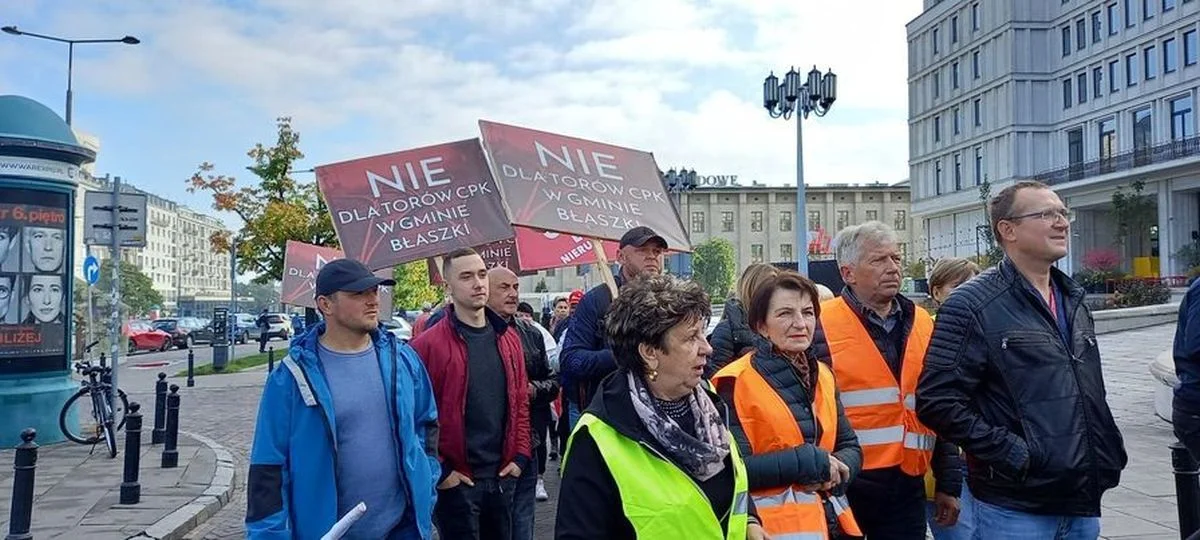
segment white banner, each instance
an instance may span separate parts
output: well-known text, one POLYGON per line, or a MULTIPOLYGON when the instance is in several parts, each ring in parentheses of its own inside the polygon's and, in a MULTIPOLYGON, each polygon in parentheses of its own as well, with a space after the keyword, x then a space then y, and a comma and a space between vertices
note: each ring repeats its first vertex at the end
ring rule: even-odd
POLYGON ((7 156, 0 156, 0 177, 11 176, 63 181, 75 183, 79 173, 79 167, 74 165, 50 160, 31 158, 7 156))

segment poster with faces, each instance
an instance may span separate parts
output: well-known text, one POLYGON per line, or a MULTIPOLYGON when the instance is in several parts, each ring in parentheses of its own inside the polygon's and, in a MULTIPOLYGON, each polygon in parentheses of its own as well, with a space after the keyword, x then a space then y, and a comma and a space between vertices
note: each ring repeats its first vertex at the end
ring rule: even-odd
POLYGON ((68 294, 69 241, 67 213, 68 198, 64 195, 15 189, 0 189, 0 233, 0 374, 37 372, 64 368, 69 303, 68 294))

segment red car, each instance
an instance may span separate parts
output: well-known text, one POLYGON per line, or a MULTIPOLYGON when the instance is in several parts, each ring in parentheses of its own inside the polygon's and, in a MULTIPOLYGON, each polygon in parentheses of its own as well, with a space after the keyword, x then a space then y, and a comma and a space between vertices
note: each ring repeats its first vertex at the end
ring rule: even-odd
POLYGON ((127 353, 131 354, 137 350, 164 351, 168 349, 171 343, 171 334, 155 328, 147 321, 131 321, 125 325, 124 334, 127 339, 127 353))

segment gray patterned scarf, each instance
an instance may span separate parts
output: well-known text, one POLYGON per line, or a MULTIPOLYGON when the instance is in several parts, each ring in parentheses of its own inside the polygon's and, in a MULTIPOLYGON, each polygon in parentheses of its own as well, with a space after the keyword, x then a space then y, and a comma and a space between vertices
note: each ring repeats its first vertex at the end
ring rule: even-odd
POLYGON ((706 481, 721 472, 725 468, 724 459, 730 452, 730 439, 719 413, 708 394, 698 386, 687 399, 695 422, 695 436, 691 435, 656 406, 652 395, 641 379, 631 373, 627 373, 632 403, 640 419, 654 438, 667 452, 671 458, 699 481, 706 481))

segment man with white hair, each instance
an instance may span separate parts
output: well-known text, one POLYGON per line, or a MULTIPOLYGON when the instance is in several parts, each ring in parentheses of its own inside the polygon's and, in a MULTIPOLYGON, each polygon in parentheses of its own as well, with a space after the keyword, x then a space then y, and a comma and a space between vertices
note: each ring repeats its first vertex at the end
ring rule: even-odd
POLYGON ((846 286, 840 297, 823 302, 810 353, 832 362, 846 414, 859 439, 863 452, 863 471, 846 493, 862 531, 873 540, 900 539, 924 539, 926 530, 924 474, 931 466, 935 469, 937 521, 947 527, 957 522, 962 477, 960 460, 953 445, 938 443, 935 434, 918 421, 915 411, 915 391, 934 323, 925 310, 900 294, 902 259, 895 230, 882 222, 872 221, 844 228, 835 236, 834 245, 839 269, 846 286))

